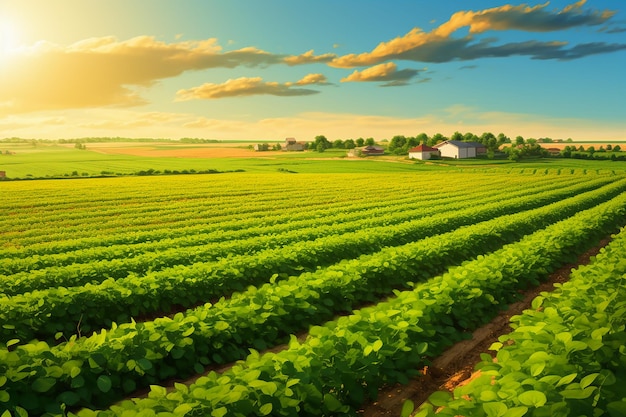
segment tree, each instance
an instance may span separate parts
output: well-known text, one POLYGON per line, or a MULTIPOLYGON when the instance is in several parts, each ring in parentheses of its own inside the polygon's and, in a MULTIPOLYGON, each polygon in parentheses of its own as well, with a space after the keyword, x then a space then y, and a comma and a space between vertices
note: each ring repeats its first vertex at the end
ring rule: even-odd
POLYGON ((397 135, 393 137, 389 143, 388 148, 390 152, 398 154, 402 152, 405 146, 407 141, 405 137, 401 135, 397 135))
POLYGON ((319 135, 317 136, 316 136, 314 141, 312 144, 312 149, 319 151, 317 152, 322 152, 327 149, 328 149, 332 146, 329 140, 323 135, 319 135))
POLYGON ((464 135, 463 136, 463 141, 470 142, 478 142, 479 140, 478 136, 470 132, 468 132, 464 135))
POLYGON ((430 140, 430 144, 433 145, 435 145, 442 142, 447 140, 447 138, 443 135, 440 133, 436 133, 430 140))
POLYGON ((456 131, 451 135, 450 140, 462 141, 464 140, 464 136, 460 132, 456 131))
POLYGON ((620 152, 621 150, 621 149, 620 145, 615 145, 612 149, 613 152, 620 152))
POLYGON ((344 141, 340 140, 342 139, 338 139, 334 141, 333 142, 332 147, 338 149, 344 149, 345 147, 344 141))
POLYGON ((505 144, 506 143, 511 143, 511 139, 502 133, 499 133, 497 137, 498 144, 501 145, 505 144))
POLYGON ((416 137, 408 137, 407 140, 407 142, 405 146, 407 151, 409 149, 419 145, 420 144, 420 140, 416 137))
POLYGON ((365 140, 365 144, 368 146, 373 146, 375 145, 375 141, 374 138, 370 137, 365 140))
POLYGON ((344 145, 345 149, 354 149, 356 146, 355 141, 352 139, 347 139, 344 141, 344 145))
POLYGON ((515 145, 523 145, 525 142, 524 138, 521 136, 517 136, 515 140, 515 145))
POLYGON ((496 137, 490 132, 485 132, 480 136, 479 142, 481 143, 486 147, 487 153, 489 159, 493 159, 495 153, 499 148, 498 141, 496 137))
POLYGON ((426 133, 421 133, 417 135, 416 138, 418 140, 418 144, 422 144, 427 145, 429 141, 429 137, 428 136, 426 133))
POLYGON ((356 145, 357 147, 361 147, 364 146, 365 140, 361 137, 356 140, 356 145))

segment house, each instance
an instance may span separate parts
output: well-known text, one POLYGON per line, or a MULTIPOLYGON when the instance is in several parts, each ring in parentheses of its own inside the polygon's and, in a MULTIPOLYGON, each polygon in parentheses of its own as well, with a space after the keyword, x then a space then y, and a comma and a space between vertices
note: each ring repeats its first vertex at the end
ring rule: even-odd
POLYGON ((305 142, 297 142, 295 138, 287 138, 286 137, 284 146, 281 150, 288 151, 303 151, 307 149, 307 143, 305 142))
POLYGON ((439 150, 422 144, 412 148, 408 150, 409 159, 413 159, 426 160, 430 159, 432 155, 439 156, 439 150))
POLYGON ((438 149, 442 157, 445 157, 458 159, 465 158, 475 158, 477 155, 486 153, 486 148, 483 144, 475 142, 466 142, 454 140, 448 140, 435 145, 434 148, 438 149))
POLYGON ((360 149, 361 156, 362 155, 366 156, 371 155, 383 155, 384 153, 384 148, 379 146, 371 145, 370 145, 360 149))

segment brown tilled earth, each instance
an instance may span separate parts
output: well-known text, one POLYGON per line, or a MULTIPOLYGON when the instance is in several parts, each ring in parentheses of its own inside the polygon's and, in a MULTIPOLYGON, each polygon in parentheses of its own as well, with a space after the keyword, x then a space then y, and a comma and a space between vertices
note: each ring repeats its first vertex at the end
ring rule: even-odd
POLYGON ((227 158, 272 157, 281 153, 276 151, 255 152, 244 145, 238 144, 229 145, 221 143, 217 144, 158 144, 155 146, 148 144, 143 145, 135 143, 114 142, 112 143, 99 143, 87 144, 88 149, 97 152, 108 154, 117 154, 147 157, 201 158, 227 158))

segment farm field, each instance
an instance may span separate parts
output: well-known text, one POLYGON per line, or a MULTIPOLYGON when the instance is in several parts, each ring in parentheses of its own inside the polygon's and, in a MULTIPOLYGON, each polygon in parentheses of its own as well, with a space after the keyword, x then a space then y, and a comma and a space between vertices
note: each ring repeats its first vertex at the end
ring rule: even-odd
POLYGON ((0 171, 5 171, 7 179, 38 179, 136 175, 141 174, 166 174, 206 172, 222 172, 243 171, 253 173, 352 173, 407 172, 457 169, 506 167, 515 172, 541 170, 548 168, 571 170, 576 169, 596 171, 624 171, 625 167, 623 162, 581 160, 577 159, 535 159, 516 163, 506 160, 445 160, 427 163, 410 160, 405 156, 386 155, 366 158, 348 157, 345 149, 329 149, 322 153, 310 151, 302 152, 256 152, 250 148, 253 142, 212 143, 204 144, 132 141, 126 142, 86 143, 86 149, 75 149, 74 144, 44 143, 0 143, 0 171))
MULTIPOLYGON (((572 165, 528 164, 430 166, 392 162, 302 161, 310 167, 338 167, 334 173, 234 172, 215 175, 174 175, 1 182, 4 200, 0 212, 0 405, 14 415, 145 416, 304 415, 353 415, 386 384, 405 383, 447 347, 462 339, 516 299, 518 291, 541 282, 548 274, 626 225, 626 176, 619 164, 572 161, 572 165), (365 172, 342 173, 339 163, 371 165, 365 172)), ((540 409, 541 401, 524 406, 540 409)))

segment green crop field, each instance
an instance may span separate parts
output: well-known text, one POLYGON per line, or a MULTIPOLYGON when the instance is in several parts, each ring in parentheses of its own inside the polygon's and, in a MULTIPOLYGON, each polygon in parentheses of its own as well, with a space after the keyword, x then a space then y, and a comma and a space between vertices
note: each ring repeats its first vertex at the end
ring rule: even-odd
MULTIPOLYGON (((0 407, 8 411, 1 416, 111 416, 352 415, 385 384, 408 381, 433 357, 483 324, 517 298, 518 290, 537 285, 551 272, 626 225, 626 179, 623 163, 574 160, 539 160, 521 163, 478 161, 418 163, 401 158, 348 160, 329 153, 319 158, 304 153, 266 158, 181 158, 114 155, 54 146, 0 157, 10 179, 30 175, 48 180, 0 181, 3 199, 0 215, 0 407), (127 174, 156 168, 185 171, 188 175, 146 175, 105 178, 73 178, 72 171, 92 176, 111 170, 127 174), (194 170, 243 171, 206 175, 190 173, 194 170)), ((576 345, 576 364, 557 369, 549 354, 528 372, 533 376, 574 391, 573 383, 611 410, 620 409, 615 396, 601 398, 604 391, 586 388, 623 381, 624 363, 614 340, 623 340, 623 326, 616 322, 586 335, 597 342, 576 345), (609 359, 610 366, 593 365, 594 378, 576 369, 590 365, 596 350, 609 359)), ((541 381, 531 383, 535 396, 511 394, 512 402, 486 406, 516 413, 523 408, 539 415, 559 401, 559 390, 542 391, 541 381)), ((453 410, 468 407, 441 395, 433 399, 453 410)), ((563 330, 584 341, 585 330, 567 322, 563 330)), ((617 293, 620 280, 605 280, 603 291, 617 293)), ((490 402, 485 387, 474 395, 490 402)), ((565 401, 574 411, 577 403, 565 401)))

